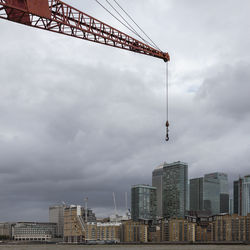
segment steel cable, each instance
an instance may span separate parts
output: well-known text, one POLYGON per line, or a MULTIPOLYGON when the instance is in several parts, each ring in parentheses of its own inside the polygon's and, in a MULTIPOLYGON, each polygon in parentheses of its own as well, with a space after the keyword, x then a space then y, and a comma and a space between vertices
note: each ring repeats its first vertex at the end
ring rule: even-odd
POLYGON ((134 28, 120 13, 108 0, 106 0, 106 1, 115 12, 122 18, 131 29, 129 30, 131 31, 146 43, 146 44, 151 46, 155 48, 156 50, 157 48, 155 46, 148 41, 143 38, 134 28))
POLYGON ((161 50, 154 42, 146 33, 134 20, 127 12, 128 11, 125 11, 123 7, 116 1, 118 0, 113 0, 119 7, 132 21, 143 33, 152 43, 160 52, 161 50))

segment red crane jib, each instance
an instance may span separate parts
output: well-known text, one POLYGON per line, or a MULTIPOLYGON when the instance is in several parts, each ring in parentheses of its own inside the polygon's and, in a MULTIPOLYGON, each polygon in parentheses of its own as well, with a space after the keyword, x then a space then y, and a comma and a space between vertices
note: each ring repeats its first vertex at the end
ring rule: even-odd
POLYGON ((120 31, 105 23, 59 0, 0 0, 0 19, 4 19, 30 26, 37 28, 70 36, 117 48, 134 52, 162 59, 166 62, 170 60, 169 54, 161 51, 120 31))
MULTIPOLYGON (((44 17, 49 18, 51 17, 51 13, 49 9, 49 7, 48 0, 6 0, 6 3, 14 8, 15 8, 21 9, 33 14, 44 17)), ((7 15, 9 20, 22 23, 24 24, 31 25, 31 21, 29 16, 28 13, 24 13, 16 9, 13 9, 11 12, 9 8, 6 8, 7 15)))

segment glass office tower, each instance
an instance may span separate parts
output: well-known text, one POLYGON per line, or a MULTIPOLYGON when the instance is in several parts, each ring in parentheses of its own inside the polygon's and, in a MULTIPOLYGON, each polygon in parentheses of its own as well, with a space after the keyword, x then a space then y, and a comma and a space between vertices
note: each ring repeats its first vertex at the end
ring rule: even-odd
POLYGON ((234 209, 233 213, 236 214, 241 215, 242 217, 243 207, 243 181, 244 179, 240 177, 239 180, 234 181, 233 192, 233 197, 234 209))
POLYGON ((131 217, 133 221, 146 220, 154 220, 156 217, 156 211, 157 207, 156 200, 156 187, 154 187, 147 185, 133 185, 131 189, 131 217))
POLYGON ((156 187, 157 189, 156 193, 157 201, 157 217, 162 217, 162 193, 163 175, 163 168, 164 164, 163 164, 154 169, 154 171, 152 173, 152 186, 156 187))
POLYGON ((163 217, 168 218, 174 218, 172 217, 180 218, 184 218, 187 211, 188 187, 188 163, 179 162, 175 162, 170 164, 165 163, 163 167, 163 175, 162 198, 162 209, 163 217))
POLYGON ((202 211, 203 209, 203 199, 204 187, 203 189, 204 183, 204 178, 202 177, 200 178, 198 178, 190 179, 190 190, 189 195, 190 207, 190 211, 202 211))
POLYGON ((243 205, 242 214, 243 216, 247 216, 248 213, 250 213, 250 175, 246 176, 245 176, 243 180, 243 191, 242 195, 243 205))
POLYGON ((220 212, 220 186, 217 178, 214 178, 210 175, 205 175, 204 178, 204 210, 205 210, 212 214, 219 214, 220 212))
POLYGON ((225 213, 229 213, 229 196, 228 179, 227 174, 223 173, 215 172, 217 173, 206 174, 204 177, 204 207, 206 210, 210 210, 213 214, 225 213))

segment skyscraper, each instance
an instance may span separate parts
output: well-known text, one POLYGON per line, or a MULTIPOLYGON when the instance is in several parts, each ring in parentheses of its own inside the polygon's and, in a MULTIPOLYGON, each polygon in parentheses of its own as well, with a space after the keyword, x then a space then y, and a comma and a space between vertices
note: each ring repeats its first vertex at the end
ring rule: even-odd
POLYGON ((243 216, 247 216, 248 213, 250 213, 250 175, 246 176, 245 176, 243 180, 243 194, 242 192, 243 205, 242 214, 243 216))
POLYGON ((204 207, 206 210, 210 210, 213 214, 225 213, 229 213, 229 196, 228 183, 228 179, 227 174, 223 173, 215 172, 217 173, 212 173, 204 175, 204 207))
POLYGON ((215 172, 217 173, 213 173, 207 174, 204 177, 192 179, 190 181, 190 211, 205 211, 211 214, 229 213, 229 200, 228 179, 227 174, 215 172))
POLYGON ((203 198, 204 190, 203 185, 204 187, 204 178, 202 177, 200 178, 190 179, 190 190, 189 194, 190 200, 190 210, 193 211, 202 211, 204 207, 203 208, 203 203, 204 199, 203 198))
POLYGON ((204 210, 214 215, 220 213, 220 186, 218 180, 210 175, 205 175, 204 178, 204 202, 204 210))
POLYGON ((156 187, 157 188, 156 192, 157 204, 157 217, 162 217, 162 193, 163 175, 163 168, 164 164, 163 164, 154 169, 154 171, 152 173, 152 186, 156 187))
POLYGON ((185 215, 187 210, 188 188, 188 164, 179 161, 170 164, 164 163, 163 170, 163 175, 162 198, 162 209, 163 217, 170 218, 174 217, 179 218, 183 218, 185 215))
POLYGON ((233 204, 234 209, 233 213, 235 214, 242 215, 242 208, 243 204, 242 200, 243 186, 243 178, 239 177, 239 180, 234 181, 233 190, 233 200, 234 206, 233 204))
POLYGON ((156 187, 154 187, 147 185, 133 185, 131 189, 131 216, 133 221, 146 220, 152 220, 156 218, 156 211, 157 207, 156 200, 156 187))

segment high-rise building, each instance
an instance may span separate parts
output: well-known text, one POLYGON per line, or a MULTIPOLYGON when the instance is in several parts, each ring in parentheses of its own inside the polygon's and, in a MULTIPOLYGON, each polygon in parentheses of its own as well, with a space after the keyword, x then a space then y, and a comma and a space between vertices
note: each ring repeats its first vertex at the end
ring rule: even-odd
POLYGON ((152 186, 156 187, 157 189, 156 193, 157 201, 157 217, 162 217, 162 193, 163 175, 163 169, 164 163, 153 170, 152 175, 152 186))
POLYGON ((152 220, 156 218, 156 211, 157 207, 156 200, 156 187, 154 187, 147 185, 133 185, 131 189, 131 217, 133 221, 146 220, 152 220))
POLYGON ((241 216, 243 215, 243 186, 244 178, 239 177, 239 179, 235 181, 234 180, 233 191, 234 214, 237 214, 241 216))
POLYGON ((227 174, 215 172, 217 173, 213 173, 207 174, 202 178, 196 178, 190 180, 190 211, 205 211, 213 215, 223 213, 229 213, 229 200, 228 179, 227 174))
POLYGON ((228 178, 227 174, 223 173, 215 173, 219 181, 220 185, 220 213, 229 213, 229 191, 228 178))
POLYGON ((243 180, 243 194, 242 192, 243 204, 242 215, 245 216, 247 216, 248 213, 250 213, 250 175, 246 176, 245 176, 243 180))
POLYGON ((56 205, 58 206, 53 206, 49 207, 49 222, 52 223, 56 223, 57 227, 56 229, 56 233, 57 237, 63 237, 63 233, 64 219, 63 217, 65 205, 56 205))
POLYGON ((215 172, 217 173, 206 174, 204 177, 204 209, 210 211, 212 214, 229 213, 229 198, 228 183, 228 179, 227 174, 221 173, 215 172))
POLYGON ((190 179, 190 190, 189 194, 190 200, 189 198, 190 206, 190 210, 193 211, 202 211, 204 207, 203 206, 203 200, 204 188, 203 190, 204 182, 204 178, 202 177, 200 178, 190 179))
POLYGON ((239 203, 239 181, 237 180, 233 182, 233 213, 235 214, 239 214, 239 207, 238 209, 239 203))
POLYGON ((163 175, 162 198, 162 209, 163 217, 168 218, 184 218, 187 211, 188 187, 188 164, 179 161, 170 164, 164 163, 163 170, 163 175))
POLYGON ((220 212, 220 188, 218 180, 205 175, 204 180, 204 209, 212 214, 219 214, 220 212))

